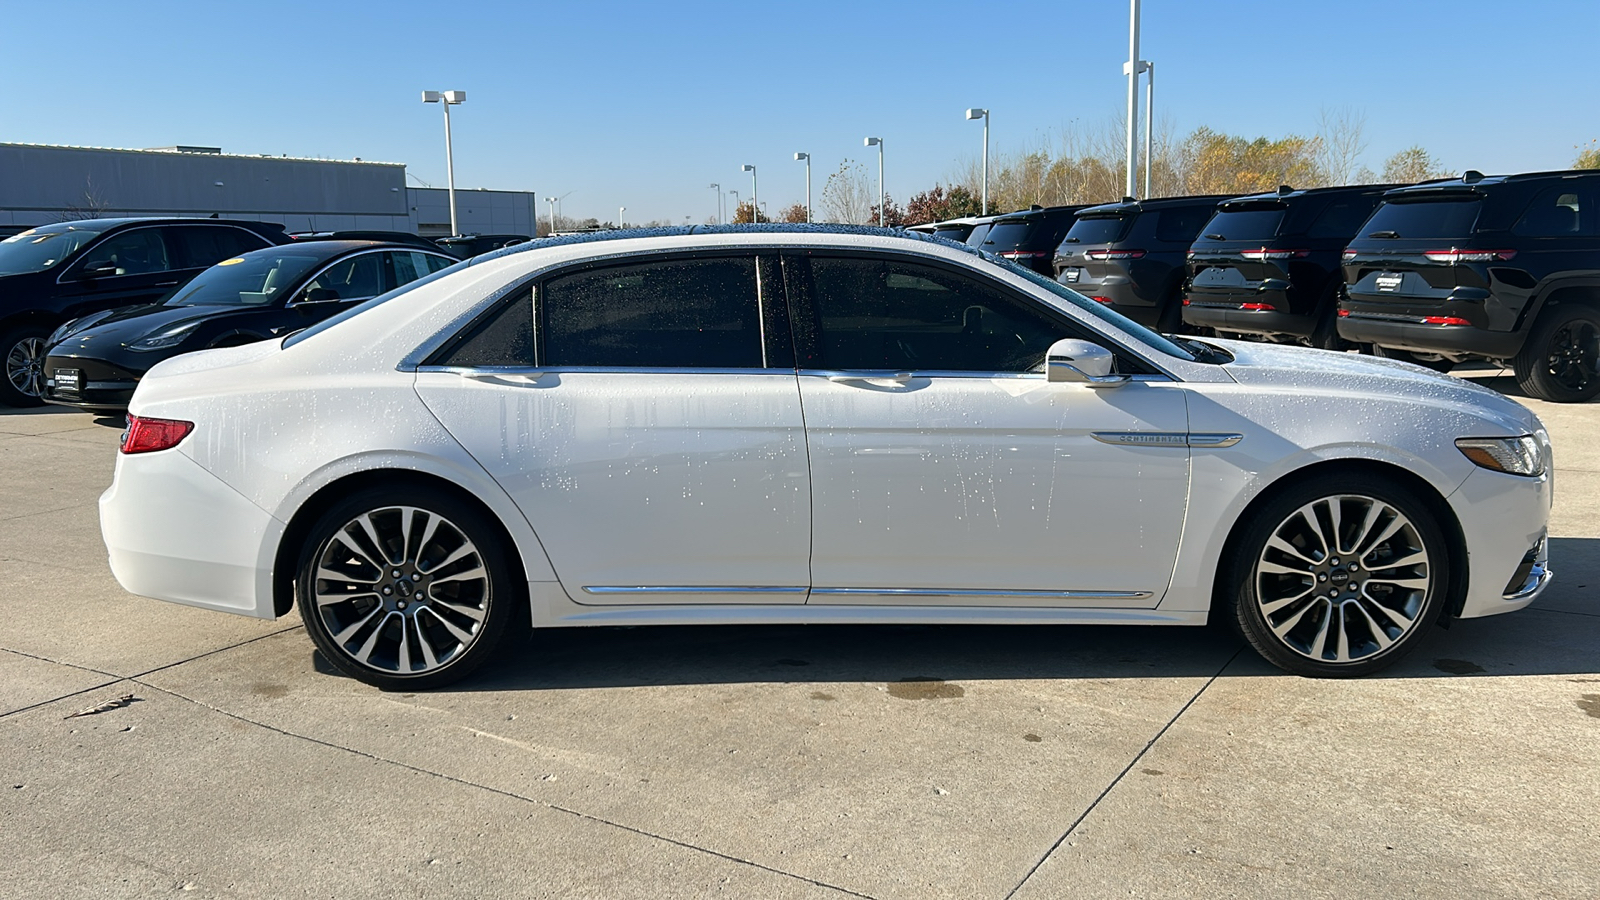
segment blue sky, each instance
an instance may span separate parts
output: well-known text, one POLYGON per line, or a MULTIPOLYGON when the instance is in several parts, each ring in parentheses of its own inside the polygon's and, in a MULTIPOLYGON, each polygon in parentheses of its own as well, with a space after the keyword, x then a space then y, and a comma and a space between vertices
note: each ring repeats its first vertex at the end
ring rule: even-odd
MULTIPOLYGON (((612 219, 623 204, 629 220, 704 218, 716 211, 712 181, 749 195, 743 163, 755 163, 769 209, 803 199, 803 166, 791 158, 798 149, 814 154, 815 190, 846 156, 876 167, 861 141, 868 133, 885 138, 887 191, 899 200, 950 176, 980 148, 981 127, 961 116, 967 106, 987 106, 993 113, 992 148, 999 152, 1050 142, 1066 127, 1100 125, 1124 105, 1128 10, 1126 0, 834 2, 357 3, 25 3, 5 0, 0 50, 10 76, 0 99, 0 141, 127 147, 201 144, 236 152, 396 161, 430 184, 445 183, 441 113, 419 101, 422 89, 466 89, 470 101, 454 110, 457 185, 565 194, 564 214, 612 219)), ((1323 108, 1348 107, 1366 115, 1367 165, 1417 142, 1453 168, 1501 172, 1566 167, 1580 145, 1600 137, 1600 59, 1588 45, 1600 31, 1600 1, 1524 2, 1144 0, 1142 56, 1157 63, 1157 115, 1181 135, 1200 125, 1251 136, 1313 133, 1323 108)))

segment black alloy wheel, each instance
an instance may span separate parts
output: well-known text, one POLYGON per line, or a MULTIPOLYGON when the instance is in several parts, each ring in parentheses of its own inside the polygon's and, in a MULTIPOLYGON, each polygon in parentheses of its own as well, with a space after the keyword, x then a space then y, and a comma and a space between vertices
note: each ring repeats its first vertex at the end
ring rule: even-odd
POLYGON ((1560 305, 1546 310, 1513 363, 1519 386, 1532 397, 1552 402, 1583 402, 1600 394, 1600 311, 1586 305, 1573 303, 1560 305))
POLYGON ((46 340, 51 330, 47 327, 26 325, 5 331, 0 337, 0 402, 15 407, 32 407, 42 405, 46 340))

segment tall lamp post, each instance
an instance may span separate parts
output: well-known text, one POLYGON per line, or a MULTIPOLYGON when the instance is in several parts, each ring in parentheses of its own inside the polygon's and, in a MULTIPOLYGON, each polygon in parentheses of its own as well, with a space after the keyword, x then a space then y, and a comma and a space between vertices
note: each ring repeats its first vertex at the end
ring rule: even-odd
POLYGON ((717 192, 717 223, 722 225, 725 221, 723 209, 723 194, 720 184, 712 183, 708 187, 717 192))
POLYGON ((870 147, 874 146, 878 147, 879 165, 879 193, 878 216, 880 228, 885 226, 885 204, 883 150, 883 140, 879 137, 865 137, 864 146, 870 147))
POLYGON ((811 163, 811 159, 809 153, 801 152, 796 152, 793 157, 797 161, 804 160, 806 165, 806 222, 811 224, 812 220, 811 163))
POLYGON ((1137 151, 1136 140, 1138 128, 1137 115, 1138 97, 1137 88, 1139 52, 1140 0, 1130 0, 1130 41, 1129 58, 1123 68, 1128 78, 1127 99, 1127 116, 1125 196, 1132 197, 1136 195, 1136 159, 1137 151))
POLYGON ((988 161, 990 113, 988 109, 968 108, 965 115, 967 120, 976 120, 981 118, 983 122, 982 177, 981 214, 987 216, 988 186, 988 161))
POLYGON ((752 180, 752 224, 759 223, 759 199, 756 166, 749 164, 743 164, 742 171, 750 172, 752 180))
POLYGON ((623 215, 625 212, 626 206, 619 206, 618 227, 619 229, 624 227, 623 215))
POLYGON ((443 103, 447 157, 447 174, 451 232, 452 236, 459 234, 456 200, 453 173, 453 153, 449 109, 450 106, 465 102, 467 94, 463 91, 424 91, 421 95, 424 103, 443 103))
POLYGON ((545 198, 549 208, 549 214, 550 232, 553 236, 556 230, 556 215, 555 210, 557 199, 552 197, 545 198))
POLYGON ((1153 164, 1153 96, 1154 64, 1149 61, 1140 61, 1140 67, 1146 76, 1145 130, 1144 139, 1144 197, 1148 199, 1151 195, 1151 175, 1153 164))
MULTIPOLYGON (((732 218, 736 218, 739 205, 739 191, 730 188, 727 193, 732 196, 734 208, 734 213, 732 214, 732 218)), ((728 220, 731 224, 731 218, 728 220)))

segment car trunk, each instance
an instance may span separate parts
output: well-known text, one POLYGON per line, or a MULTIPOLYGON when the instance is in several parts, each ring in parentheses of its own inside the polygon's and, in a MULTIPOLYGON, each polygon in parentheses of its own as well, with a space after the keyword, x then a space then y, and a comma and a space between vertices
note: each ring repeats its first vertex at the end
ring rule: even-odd
POLYGON ((1123 260, 1110 258, 1109 250, 1126 234, 1137 213, 1131 212, 1123 214, 1080 217, 1070 228, 1055 254, 1054 263, 1057 279, 1067 285, 1099 283, 1111 274, 1125 274, 1126 267, 1123 260))
POLYGON ((1460 265, 1464 246, 1469 245, 1482 200, 1478 194, 1442 193, 1414 199, 1390 200, 1380 206, 1345 251, 1342 262, 1351 298, 1362 303, 1390 303, 1400 306, 1428 306, 1443 304, 1456 288, 1464 286, 1481 287, 1481 279, 1471 268, 1460 265))
POLYGON ((1254 291, 1266 279, 1288 280, 1287 259, 1271 251, 1288 205, 1277 200, 1244 204, 1223 204, 1197 237, 1188 254, 1192 288, 1204 291, 1254 291))

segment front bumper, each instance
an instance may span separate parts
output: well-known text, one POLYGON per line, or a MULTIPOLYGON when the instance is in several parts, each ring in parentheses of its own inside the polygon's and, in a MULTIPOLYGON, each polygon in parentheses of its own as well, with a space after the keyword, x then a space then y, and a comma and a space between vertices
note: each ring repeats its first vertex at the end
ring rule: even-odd
POLYGON ((1549 473, 1536 479, 1477 469, 1449 498, 1466 540, 1468 583, 1460 618, 1473 618, 1510 612, 1525 607, 1540 595, 1552 578, 1545 548, 1552 489, 1549 473))
POLYGON ((45 382, 41 398, 51 404, 88 409, 126 409, 138 384, 140 375, 119 366, 99 359, 59 356, 50 356, 45 360, 44 369, 45 382), (58 383, 58 373, 64 370, 77 372, 76 390, 58 383))

